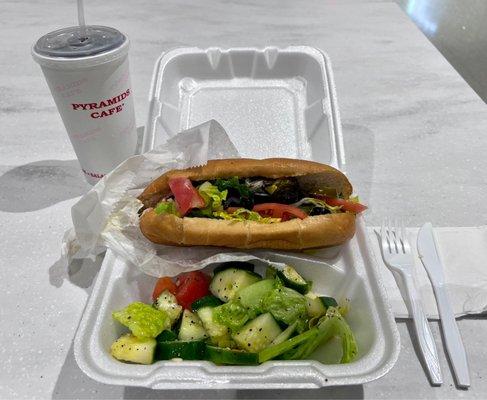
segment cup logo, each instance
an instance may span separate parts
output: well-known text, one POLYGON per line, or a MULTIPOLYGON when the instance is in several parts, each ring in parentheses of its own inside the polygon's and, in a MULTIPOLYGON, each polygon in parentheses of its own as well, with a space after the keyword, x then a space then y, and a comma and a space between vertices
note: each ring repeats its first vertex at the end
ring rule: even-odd
POLYGON ((72 103, 71 106, 74 111, 87 111, 98 110, 89 113, 90 117, 94 119, 109 117, 109 116, 114 115, 122 111, 125 104, 122 101, 127 98, 131 94, 130 89, 126 89, 126 91, 112 98, 104 100, 94 103, 72 103))

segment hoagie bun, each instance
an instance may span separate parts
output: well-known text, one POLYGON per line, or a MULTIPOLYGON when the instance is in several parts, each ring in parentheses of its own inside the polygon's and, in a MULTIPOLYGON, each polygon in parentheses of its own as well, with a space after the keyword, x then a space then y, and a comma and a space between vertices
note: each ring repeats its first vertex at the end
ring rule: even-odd
POLYGON ((151 241, 159 244, 185 246, 197 245, 231 247, 244 249, 263 248, 296 250, 325 247, 342 244, 353 236, 355 231, 355 214, 347 212, 330 213, 323 215, 310 215, 303 219, 295 218, 287 221, 269 224, 252 221, 239 221, 211 218, 189 217, 181 217, 171 214, 157 214, 153 208, 163 199, 172 194, 168 182, 174 178, 187 178, 194 182, 236 177, 242 178, 259 177, 272 179, 287 178, 296 178, 299 188, 310 194, 322 188, 333 189, 344 199, 348 199, 352 193, 352 186, 344 174, 331 166, 310 161, 278 158, 261 160, 251 159, 237 159, 213 160, 201 167, 169 171, 150 183, 139 197, 144 205, 144 210, 140 219, 140 230, 151 241))

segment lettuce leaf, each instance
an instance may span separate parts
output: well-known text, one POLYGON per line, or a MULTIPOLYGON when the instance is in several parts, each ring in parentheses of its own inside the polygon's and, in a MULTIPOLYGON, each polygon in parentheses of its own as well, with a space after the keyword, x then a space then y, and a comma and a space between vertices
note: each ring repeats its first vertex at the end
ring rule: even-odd
POLYGON ((259 352, 259 362, 262 363, 269 360, 274 358, 282 354, 293 351, 293 348, 302 343, 307 343, 314 339, 319 333, 318 328, 313 328, 306 331, 281 343, 275 344, 268 347, 259 352))
POLYGON ((175 201, 170 200, 172 201, 162 201, 158 203, 154 210, 157 214, 165 214, 163 213, 171 214, 179 216, 179 213, 177 209, 175 201))
POLYGON ((232 189, 236 190, 239 194, 241 198, 250 200, 252 197, 252 193, 249 187, 245 183, 241 183, 238 177, 234 175, 234 177, 227 179, 222 179, 220 178, 216 179, 215 184, 219 190, 225 190, 232 189))
POLYGON ((212 217, 214 212, 219 211, 223 211, 223 202, 227 197, 228 191, 226 190, 220 191, 218 187, 212 184, 208 181, 207 181, 197 187, 199 193, 205 202, 205 207, 197 210, 192 210, 197 212, 193 215, 190 216, 205 217, 212 217))
POLYGON ((223 325, 229 327, 233 331, 235 331, 242 327, 248 320, 255 318, 256 315, 248 309, 236 301, 231 301, 213 309, 213 319, 217 322, 223 325))
POLYGON ((244 208, 238 208, 235 212, 231 213, 224 211, 214 212, 213 215, 214 217, 227 220, 240 221, 253 221, 261 223, 276 223, 281 221, 281 218, 263 217, 256 212, 248 210, 244 208))
POLYGON ((318 330, 318 334, 296 348, 285 353, 283 358, 288 360, 305 359, 309 358, 316 348, 330 339, 334 336, 340 337, 342 352, 341 363, 349 363, 355 358, 358 352, 357 344, 353 333, 347 322, 335 307, 329 307, 325 316, 321 317, 317 325, 313 328, 318 330))
POLYGON ((124 309, 111 313, 114 319, 123 325, 129 328, 133 335, 140 338, 154 338, 160 334, 163 330, 172 328, 171 327, 170 319, 166 313, 151 306, 140 302, 133 302, 124 309))
POLYGON ((262 301, 262 307, 264 312, 270 312, 276 320, 281 321, 289 325, 297 322, 296 329, 299 333, 303 332, 307 327, 307 317, 306 300, 304 296, 294 290, 278 284, 274 289, 267 294, 262 301))
POLYGON ((254 194, 250 187, 247 185, 247 181, 241 181, 238 177, 234 176, 234 177, 227 179, 218 179, 213 182, 220 190, 228 190, 228 195, 226 200, 224 204, 225 208, 228 207, 241 207, 249 209, 252 209, 254 205, 254 194))

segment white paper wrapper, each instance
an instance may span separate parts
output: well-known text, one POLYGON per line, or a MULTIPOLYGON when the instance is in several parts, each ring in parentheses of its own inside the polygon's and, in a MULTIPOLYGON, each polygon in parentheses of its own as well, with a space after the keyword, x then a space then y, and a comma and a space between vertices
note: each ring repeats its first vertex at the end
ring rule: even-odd
POLYGON ((150 152, 129 158, 106 176, 72 207, 73 230, 67 231, 63 240, 63 256, 67 263, 74 258, 94 257, 101 252, 110 249, 120 257, 132 263, 146 273, 153 276, 173 276, 185 271, 200 269, 211 263, 235 259, 248 260, 256 257, 220 248, 194 247, 177 247, 156 245, 146 239, 140 231, 138 221, 138 211, 142 204, 136 197, 151 181, 168 170, 204 165, 209 159, 238 158, 239 154, 223 128, 213 120, 180 133, 150 152))

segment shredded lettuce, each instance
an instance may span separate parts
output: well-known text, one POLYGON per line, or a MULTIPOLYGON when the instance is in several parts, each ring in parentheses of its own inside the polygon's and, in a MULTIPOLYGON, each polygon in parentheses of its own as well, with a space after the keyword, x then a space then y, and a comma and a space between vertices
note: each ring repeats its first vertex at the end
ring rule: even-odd
POLYGON ((306 206, 317 207, 327 208, 331 213, 337 213, 341 212, 341 206, 331 206, 329 205, 323 200, 318 199, 310 197, 306 197, 293 204, 292 205, 296 207, 305 208, 306 206))
POLYGON ((175 202, 171 200, 167 200, 169 201, 162 201, 158 203, 154 210, 157 214, 161 214, 165 213, 168 214, 179 215, 175 202))
POLYGON ((213 212, 222 211, 223 209, 223 202, 227 197, 228 191, 226 190, 220 191, 218 187, 207 181, 197 187, 198 192, 204 200, 205 204, 205 207, 197 210, 193 210, 191 216, 202 217, 213 217, 213 212))
POLYGON ((279 218, 266 217, 262 217, 259 213, 245 209, 246 208, 238 208, 235 212, 231 213, 224 211, 214 212, 213 215, 214 217, 227 220, 240 221, 253 221, 261 223, 276 223, 282 220, 279 218))
POLYGON ((130 329, 133 335, 140 338, 154 338, 160 334, 163 330, 172 328, 171 327, 170 319, 166 313, 151 306, 140 302, 133 302, 124 309, 111 313, 114 319, 130 329))

